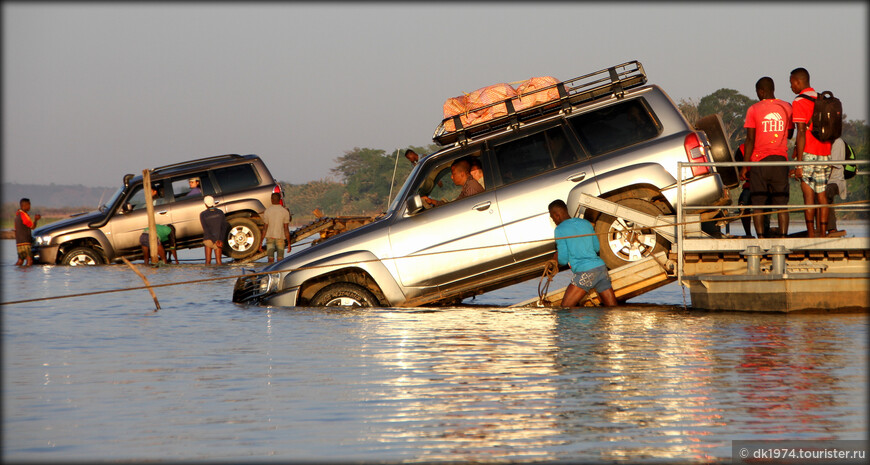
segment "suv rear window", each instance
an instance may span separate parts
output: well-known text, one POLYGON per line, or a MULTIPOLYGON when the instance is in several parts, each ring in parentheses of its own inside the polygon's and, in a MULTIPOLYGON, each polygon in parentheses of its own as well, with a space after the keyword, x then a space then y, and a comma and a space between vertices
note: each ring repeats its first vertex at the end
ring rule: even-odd
POLYGON ((252 187, 258 186, 260 182, 255 170, 251 164, 245 164, 215 169, 213 172, 221 193, 228 193, 241 190, 252 187))
POLYGON ((577 154, 569 143, 561 127, 555 127, 546 131, 496 146, 494 151, 502 181, 505 184, 526 178, 577 161, 577 154))
POLYGON ((571 125, 582 143, 593 156, 609 152, 653 138, 659 134, 659 126, 644 103, 642 98, 632 100, 580 115, 569 119, 571 125))

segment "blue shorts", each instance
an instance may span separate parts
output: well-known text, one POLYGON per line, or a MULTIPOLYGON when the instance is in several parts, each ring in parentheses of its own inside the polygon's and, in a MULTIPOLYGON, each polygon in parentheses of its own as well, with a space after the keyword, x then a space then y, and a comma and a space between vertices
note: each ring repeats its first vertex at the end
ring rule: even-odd
POLYGON ((594 288, 599 293, 600 293, 612 287, 606 266, 601 266, 582 272, 574 273, 571 282, 573 285, 582 289, 587 292, 594 288))

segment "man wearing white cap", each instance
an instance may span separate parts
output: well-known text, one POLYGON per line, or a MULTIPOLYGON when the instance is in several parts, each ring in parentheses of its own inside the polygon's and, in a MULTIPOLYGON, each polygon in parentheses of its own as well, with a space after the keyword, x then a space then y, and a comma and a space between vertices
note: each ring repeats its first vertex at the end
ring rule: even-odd
POLYGON ((203 230, 203 242, 205 253, 205 265, 210 264, 211 252, 213 249, 216 264, 221 266, 223 240, 226 236, 229 229, 229 225, 223 212, 215 207, 215 201, 213 197, 209 195, 203 198, 206 209, 199 215, 203 230))

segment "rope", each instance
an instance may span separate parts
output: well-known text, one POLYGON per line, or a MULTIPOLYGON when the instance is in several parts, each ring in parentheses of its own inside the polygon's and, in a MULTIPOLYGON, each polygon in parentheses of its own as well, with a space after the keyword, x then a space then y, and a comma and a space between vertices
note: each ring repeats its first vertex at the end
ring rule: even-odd
MULTIPOLYGON (((587 234, 567 236, 550 239, 540 239, 507 244, 487 245, 446 251, 422 253, 411 255, 381 259, 377 258, 365 260, 358 260, 351 262, 304 266, 281 271, 281 273, 330 267, 344 266, 359 263, 381 262, 391 260, 398 260, 406 258, 419 258, 428 256, 498 247, 508 247, 512 245, 522 245, 566 239, 583 237, 596 236, 607 233, 592 233, 587 234)), ((662 227, 673 227, 712 221, 732 221, 740 218, 784 212, 803 211, 809 208, 830 208, 830 205, 814 205, 805 207, 786 209, 740 215, 728 216, 714 219, 691 221, 650 226, 644 226, 636 229, 654 229, 662 227)), ((10 305, 60 299, 149 289, 149 286, 139 286, 135 287, 106 290, 31 299, 5 302, 0 302, 0 305, 10 305)), ((196 284, 222 280, 273 274, 278 272, 259 272, 239 275, 235 275, 169 283, 151 285, 150 288, 166 287, 179 285, 196 284)), ((856 204, 870 204, 870 199, 845 203, 838 203, 837 206, 842 206, 856 204)))
POLYGON ((549 290, 549 286, 558 271, 558 265, 553 261, 548 261, 538 285, 538 297, 539 295, 538 306, 541 307, 545 306, 548 302, 546 298, 549 290), (544 281, 546 277, 546 283, 544 281))

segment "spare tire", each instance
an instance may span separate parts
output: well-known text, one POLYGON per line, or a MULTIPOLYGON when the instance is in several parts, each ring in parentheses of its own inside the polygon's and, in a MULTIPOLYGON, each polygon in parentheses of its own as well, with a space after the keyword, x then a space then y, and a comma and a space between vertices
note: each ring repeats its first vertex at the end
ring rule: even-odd
MULTIPOLYGON (((719 114, 712 114, 698 120, 695 124, 695 129, 705 133, 711 146, 711 157, 713 162, 734 162, 733 155, 728 139, 725 134, 725 127, 719 114)), ((737 167, 715 167, 714 170, 719 173, 724 185, 729 189, 737 187, 740 182, 739 175, 737 167)))

